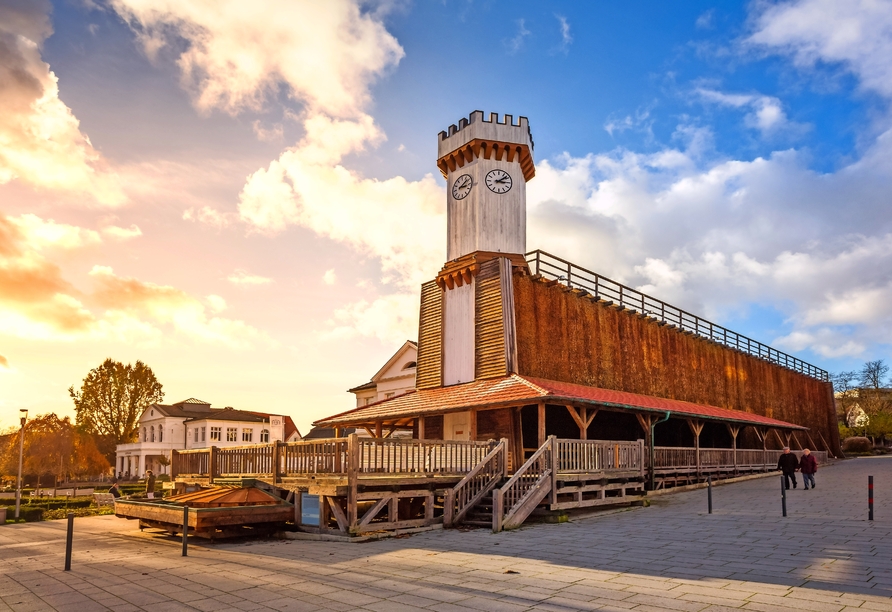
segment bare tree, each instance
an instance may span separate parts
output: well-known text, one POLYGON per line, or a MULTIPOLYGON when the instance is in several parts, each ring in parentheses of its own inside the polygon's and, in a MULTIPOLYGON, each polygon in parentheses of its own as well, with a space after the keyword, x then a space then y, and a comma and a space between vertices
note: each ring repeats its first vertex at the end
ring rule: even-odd
POLYGON ((114 460, 115 447, 119 444, 136 441, 138 419, 149 404, 160 402, 165 394, 150 367, 138 360, 134 365, 120 363, 109 358, 88 373, 79 392, 73 386, 68 389, 75 405, 77 425, 84 431, 95 436, 100 449, 110 461, 114 460))
POLYGON ((869 361, 864 364, 860 372, 859 383, 861 387, 876 390, 883 389, 886 383, 886 378, 891 368, 886 364, 884 360, 880 359, 881 360, 869 361))
POLYGON ((858 391, 856 384, 859 378, 859 373, 855 371, 842 371, 831 375, 831 379, 833 386, 838 419, 844 425, 849 425, 849 418, 851 411, 857 407, 858 391))

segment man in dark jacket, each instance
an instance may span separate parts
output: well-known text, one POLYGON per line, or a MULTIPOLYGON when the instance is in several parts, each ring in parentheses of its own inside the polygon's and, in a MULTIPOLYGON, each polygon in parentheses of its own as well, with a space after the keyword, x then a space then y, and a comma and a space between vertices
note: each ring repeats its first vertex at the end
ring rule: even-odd
POLYGON ((799 462, 795 455, 791 453, 789 447, 784 447, 783 452, 780 456, 778 461, 777 468, 783 472, 786 489, 789 490, 790 486, 790 480, 792 479, 793 488, 797 488, 797 481, 795 473, 799 466, 799 462))
POLYGON ((804 487, 808 491, 810 483, 812 489, 816 487, 814 476, 817 470, 817 462, 815 457, 811 454, 809 449, 803 449, 803 454, 800 460, 799 465, 800 471, 803 475, 804 487))

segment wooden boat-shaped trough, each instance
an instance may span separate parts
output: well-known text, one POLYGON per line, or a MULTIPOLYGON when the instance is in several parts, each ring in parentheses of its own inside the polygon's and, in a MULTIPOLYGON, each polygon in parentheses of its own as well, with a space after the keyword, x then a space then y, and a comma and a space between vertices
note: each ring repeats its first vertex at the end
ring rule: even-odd
POLYGON ((115 501, 115 515, 122 518, 138 519, 140 529, 147 528, 161 529, 173 535, 182 534, 184 521, 184 506, 188 507, 188 534, 211 539, 242 536, 263 535, 280 530, 287 521, 293 520, 294 506, 270 493, 254 487, 233 488, 215 487, 161 499, 120 499, 115 501))

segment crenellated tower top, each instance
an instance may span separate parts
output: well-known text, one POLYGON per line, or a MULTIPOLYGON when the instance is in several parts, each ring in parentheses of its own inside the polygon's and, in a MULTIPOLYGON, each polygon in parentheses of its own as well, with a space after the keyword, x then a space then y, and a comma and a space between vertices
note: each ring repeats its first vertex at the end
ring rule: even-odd
POLYGON ((447 130, 439 132, 437 165, 445 178, 449 173, 479 158, 510 162, 517 160, 520 164, 525 180, 530 180, 535 174, 533 154, 534 145, 527 117, 520 116, 516 124, 512 115, 503 115, 503 121, 499 121, 499 115, 491 112, 487 120, 483 111, 478 110, 471 113, 467 119, 462 118, 457 125, 453 124, 447 130))

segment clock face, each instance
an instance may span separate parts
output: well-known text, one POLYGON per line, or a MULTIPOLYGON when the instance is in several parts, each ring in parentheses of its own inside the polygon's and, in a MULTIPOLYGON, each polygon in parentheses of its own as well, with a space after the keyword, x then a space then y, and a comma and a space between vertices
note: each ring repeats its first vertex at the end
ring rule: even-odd
POLYGON ((470 193, 472 186, 472 180, 469 174, 464 174, 457 178, 453 184, 452 191, 453 198, 457 200, 462 200, 470 193))
POLYGON ((485 183, 490 190, 498 194, 503 194, 509 191, 512 186, 512 180, 510 175, 502 169, 495 169, 488 173, 485 178, 485 183))

